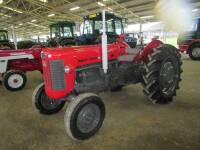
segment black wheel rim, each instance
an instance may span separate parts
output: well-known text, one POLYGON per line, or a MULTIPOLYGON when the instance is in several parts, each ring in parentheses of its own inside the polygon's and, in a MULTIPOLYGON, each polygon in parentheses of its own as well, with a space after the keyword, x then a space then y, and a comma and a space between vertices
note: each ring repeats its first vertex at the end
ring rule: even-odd
POLYGON ((80 110, 79 114, 78 112, 77 123, 77 128, 83 133, 88 133, 95 129, 98 125, 100 121, 101 117, 101 111, 98 105, 91 103, 86 105, 80 110))
POLYGON ((44 91, 43 91, 41 95, 41 104, 44 109, 49 110, 53 110, 57 108, 57 106, 58 108, 61 103, 61 101, 56 100, 48 98, 44 91))
POLYGON ((160 71, 159 82, 160 89, 162 92, 163 93, 168 96, 172 96, 171 95, 175 89, 177 80, 177 72, 174 65, 172 61, 168 60, 169 61, 165 61, 161 67, 160 71))

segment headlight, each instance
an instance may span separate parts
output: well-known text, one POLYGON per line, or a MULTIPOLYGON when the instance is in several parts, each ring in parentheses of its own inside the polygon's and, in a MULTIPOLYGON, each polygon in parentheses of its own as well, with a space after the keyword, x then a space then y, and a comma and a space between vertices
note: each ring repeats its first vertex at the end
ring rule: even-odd
POLYGON ((69 73, 70 71, 70 70, 69 66, 65 66, 64 69, 65 73, 69 73))
POLYGON ((53 56, 50 54, 47 55, 49 59, 50 58, 53 56))

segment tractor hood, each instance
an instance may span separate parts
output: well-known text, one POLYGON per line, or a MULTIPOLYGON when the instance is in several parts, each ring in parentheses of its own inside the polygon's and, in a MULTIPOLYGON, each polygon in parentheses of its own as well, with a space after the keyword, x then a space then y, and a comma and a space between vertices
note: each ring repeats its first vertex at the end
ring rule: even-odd
POLYGON ((53 60, 63 60, 65 64, 67 64, 71 65, 75 67, 81 65, 86 65, 93 62, 100 62, 101 60, 101 46, 99 45, 89 45, 85 46, 76 46, 61 48, 43 48, 42 55, 41 53, 42 60, 48 60, 46 61, 53 60))
POLYGON ((33 55, 34 58, 39 58, 40 56, 40 54, 41 48, 30 48, 32 49, 27 49, 13 50, 1 50, 0 48, 0 57, 5 57, 14 56, 29 55, 33 55))

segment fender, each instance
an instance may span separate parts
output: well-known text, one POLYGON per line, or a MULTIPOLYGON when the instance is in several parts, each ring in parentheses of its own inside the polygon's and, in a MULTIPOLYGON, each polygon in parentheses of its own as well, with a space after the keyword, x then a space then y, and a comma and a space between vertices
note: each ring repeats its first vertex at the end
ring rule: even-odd
POLYGON ((134 62, 139 62, 143 61, 146 62, 148 58, 148 55, 152 53, 154 48, 156 48, 162 45, 164 43, 161 41, 156 39, 152 39, 152 40, 148 45, 144 47, 143 51, 140 51, 136 56, 134 60, 134 62))
POLYGON ((9 59, 10 60, 14 60, 19 59, 17 60, 22 59, 34 59, 33 55, 32 54, 28 54, 22 55, 22 53, 13 53, 12 55, 4 57, 0 57, 0 74, 1 74, 5 73, 7 69, 9 59))

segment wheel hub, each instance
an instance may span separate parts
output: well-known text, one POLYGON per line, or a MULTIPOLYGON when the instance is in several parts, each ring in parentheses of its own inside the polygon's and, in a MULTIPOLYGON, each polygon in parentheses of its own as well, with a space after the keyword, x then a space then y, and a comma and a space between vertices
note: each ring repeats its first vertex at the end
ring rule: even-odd
POLYGON ((200 47, 197 47, 192 50, 192 55, 197 58, 200 58, 200 47))
POLYGON ((24 82, 22 76, 18 74, 15 74, 11 75, 8 79, 8 85, 13 88, 19 88, 23 83, 24 82))
POLYGON ((58 105, 60 105, 61 101, 56 100, 48 98, 45 93, 44 91, 41 97, 41 103, 44 108, 48 110, 55 110, 53 109, 57 108, 58 105))
POLYGON ((160 72, 160 76, 159 83, 161 91, 167 95, 171 94, 171 91, 174 91, 176 83, 177 76, 176 75, 176 71, 173 64, 171 64, 173 63, 169 61, 165 63, 161 66, 160 72))
POLYGON ((87 133, 91 131, 96 128, 96 127, 98 124, 100 120, 100 110, 98 106, 94 104, 89 104, 85 106, 84 106, 79 113, 77 119, 77 126, 80 131, 84 133, 87 133))

